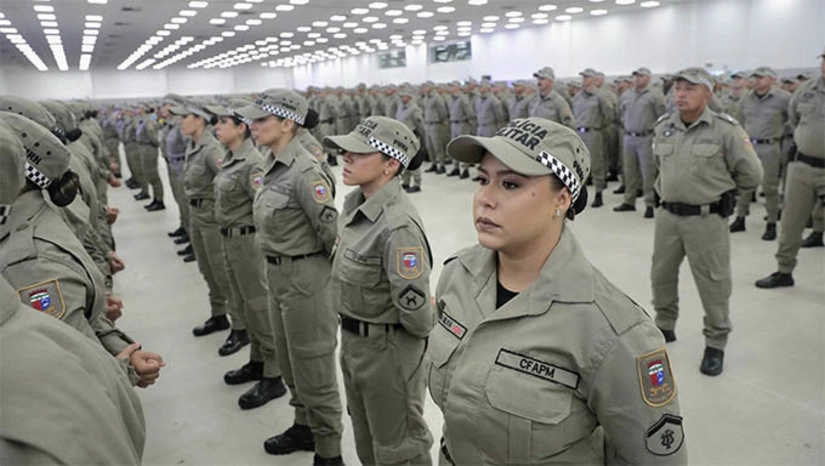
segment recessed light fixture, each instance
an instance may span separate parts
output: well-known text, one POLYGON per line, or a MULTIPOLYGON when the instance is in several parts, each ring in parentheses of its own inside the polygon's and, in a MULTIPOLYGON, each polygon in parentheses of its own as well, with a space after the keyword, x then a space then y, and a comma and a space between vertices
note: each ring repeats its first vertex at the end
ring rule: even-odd
POLYGON ((635 3, 635 0, 616 0, 616 4, 619 5, 630 5, 635 3))
POLYGON ((434 16, 434 13, 432 12, 426 11, 422 11, 415 14, 420 18, 430 18, 434 16))
POLYGON ((56 15, 52 14, 40 13, 42 14, 37 14, 37 18, 40 20, 53 20, 51 21, 57 20, 56 15))
POLYGON ((483 21, 488 22, 494 22, 499 20, 501 18, 498 16, 485 16, 483 19, 483 21))
POLYGON ((387 8, 388 4, 384 2, 373 2, 368 5, 369 8, 376 9, 383 9, 387 8))
POLYGON ((271 12, 264 12, 259 15, 260 18, 265 19, 274 19, 277 17, 277 13, 271 12))
POLYGON ((539 7, 539 11, 542 11, 547 12, 557 10, 558 8, 556 5, 552 4, 546 4, 539 7))
POLYGON ((572 18, 572 16, 568 15, 559 15, 555 17, 556 20, 561 21, 570 21, 572 18))
POLYGON ((226 19, 222 18, 214 18, 209 20, 209 23, 213 25, 222 25, 226 23, 226 19))
POLYGON ((190 1, 188 5, 190 9, 191 8, 197 9, 204 8, 208 6, 208 2, 206 1, 190 1))
POLYGON ((54 12, 54 7, 53 7, 49 5, 36 5, 34 6, 33 7, 34 11, 40 13, 49 13, 54 12))
POLYGON ((409 4, 404 6, 404 10, 414 12, 419 11, 423 9, 423 6, 419 4, 409 4))
POLYGON ((518 24, 514 23, 510 23, 503 26, 507 29, 517 29, 521 26, 518 24))
POLYGON ((239 10, 248 10, 252 8, 254 6, 250 3, 246 3, 240 2, 242 3, 235 3, 233 7, 234 9, 239 10))
POLYGON ((453 13, 455 10, 455 8, 451 6, 441 6, 443 7, 439 7, 435 10, 439 13, 446 14, 453 13))
POLYGON ((177 24, 185 24, 188 20, 187 18, 177 17, 173 17, 175 18, 171 18, 170 22, 177 24))
POLYGON ((571 14, 576 14, 580 13, 584 11, 583 8, 579 7, 570 7, 565 9, 565 12, 571 14))
POLYGON ((518 11, 509 11, 505 13, 505 16, 509 18, 523 16, 523 13, 518 11))
POLYGON ((365 8, 355 8, 351 10, 351 13, 355 15, 364 15, 369 13, 369 9, 365 8))
POLYGON ((226 11, 221 13, 221 17, 226 18, 234 18, 238 16, 238 12, 230 11, 226 11))
POLYGON ((651 8, 655 7, 660 6, 660 2, 658 1, 645 1, 640 3, 640 6, 644 8, 651 8))
POLYGON ((404 24, 409 23, 410 20, 407 18, 400 17, 398 18, 394 18, 393 21, 394 24, 404 24))
POLYGON ((608 14, 608 10, 604 9, 595 9, 590 11, 590 15, 597 16, 602 16, 608 14))
POLYGON ((468 0, 468 4, 470 5, 477 6, 481 6, 486 4, 489 2, 486 0, 468 0))
POLYGON ((295 7, 293 5, 285 4, 280 4, 282 5, 278 5, 274 8, 278 11, 286 12, 294 10, 295 7))

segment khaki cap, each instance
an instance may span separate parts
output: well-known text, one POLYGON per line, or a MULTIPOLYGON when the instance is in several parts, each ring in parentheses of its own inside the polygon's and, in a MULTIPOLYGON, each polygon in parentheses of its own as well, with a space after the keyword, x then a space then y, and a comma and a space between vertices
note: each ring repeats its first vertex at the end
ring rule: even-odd
POLYGON ((696 67, 691 67, 678 72, 674 75, 674 79, 679 80, 684 80, 696 84, 701 84, 708 88, 712 93, 714 86, 714 81, 711 75, 707 71, 702 68, 696 67))
POLYGON ((554 71, 552 67, 546 66, 537 71, 538 72, 533 73, 533 77, 540 79, 546 79, 555 80, 555 75, 554 71))
POLYGON ((578 74, 584 77, 594 77, 598 76, 598 72, 592 68, 588 68, 578 74))
POLYGON ((394 119, 381 116, 373 116, 365 119, 351 132, 347 135, 331 136, 325 137, 323 141, 324 146, 331 149, 338 149, 354 153, 367 153, 380 152, 399 161, 406 170, 420 148, 420 142, 413 132, 404 124, 394 119))
POLYGON ((200 117, 208 121, 211 119, 211 114, 206 109, 202 102, 192 99, 186 99, 170 108, 169 111, 172 115, 183 116, 190 114, 200 117))
POLYGON ((259 94, 255 102, 235 110, 238 115, 251 120, 255 120, 267 117, 272 115, 291 120, 303 127, 309 108, 306 98, 302 96, 294 90, 279 88, 273 88, 266 90, 259 94))
POLYGON ((0 111, 13 113, 21 115, 36 122, 45 128, 53 130, 57 130, 56 125, 56 120, 48 110, 41 105, 33 101, 20 97, 4 95, 0 97, 0 111))
POLYGON ((24 159, 25 149, 19 139, 10 128, 4 122, 0 121, 0 225, 5 224, 11 212, 11 206, 18 196, 25 183, 24 172, 24 159))
POLYGON ((457 160, 467 163, 480 163, 486 151, 490 153, 515 172, 527 176, 540 176, 553 174, 558 177, 571 193, 574 200, 578 197, 590 170, 590 160, 589 151, 575 131, 557 123, 541 118, 532 117, 512 120, 492 137, 460 136, 452 140, 447 147, 448 154, 457 160))
POLYGON ((730 74, 731 79, 737 78, 742 79, 747 79, 749 75, 746 70, 740 70, 734 72, 730 74))
POLYGON ((0 112, 0 119, 18 138, 24 147, 26 156, 24 173, 27 178, 42 189, 46 189, 55 179, 59 179, 68 169, 70 153, 66 146, 54 135, 47 129, 32 120, 17 114, 6 112, 0 112))
POLYGON ((645 67, 641 67, 631 73, 633 76, 638 75, 644 75, 649 77, 652 76, 651 70, 645 67))
POLYGON ((777 76, 775 71, 770 67, 766 66, 762 66, 755 69, 749 76, 768 77, 776 78, 777 76))

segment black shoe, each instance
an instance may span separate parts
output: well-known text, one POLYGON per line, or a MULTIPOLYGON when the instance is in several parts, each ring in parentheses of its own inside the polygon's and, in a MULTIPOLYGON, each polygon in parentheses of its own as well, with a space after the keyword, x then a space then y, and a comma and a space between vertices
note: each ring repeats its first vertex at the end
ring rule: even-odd
POLYGON ((647 206, 645 210, 644 217, 645 218, 647 219, 654 218, 654 210, 652 206, 647 206))
POLYGON ((193 329, 193 334, 196 336, 204 336, 219 331, 225 330, 230 328, 230 324, 225 314, 215 317, 210 317, 204 324, 193 329))
POLYGON ((640 198, 643 197, 644 193, 643 190, 640 189, 636 191, 636 198, 640 198))
POLYGON ((812 231, 807 238, 805 238, 801 244, 801 248, 808 248, 821 247, 825 246, 825 243, 823 243, 823 232, 812 231))
POLYGON ((196 258, 194 254, 189 254, 183 258, 183 262, 188 263, 193 262, 197 259, 196 258))
POLYGON ((614 207, 613 211, 617 212, 621 212, 636 211, 635 205, 627 204, 628 203, 623 203, 618 206, 614 207))
POLYGON ((707 347, 706 346, 703 358, 701 363, 700 370, 703 374, 710 376, 716 376, 722 373, 723 369, 723 363, 724 351, 715 348, 707 347))
POLYGON ((435 164, 433 164, 424 171, 426 173, 430 173, 437 172, 438 168, 435 164))
POLYGON ((441 174, 445 174, 446 172, 446 171, 445 167, 441 166, 442 167, 438 167, 435 173, 440 175, 441 174))
POLYGON ((457 167, 454 168, 445 176, 450 177, 459 176, 460 174, 460 169, 457 167))
POLYGON ((130 178, 125 182, 126 186, 130 189, 136 189, 140 188, 140 183, 137 182, 134 178, 130 178))
POLYGON ((411 186, 405 190, 408 193, 416 193, 421 191, 421 190, 420 186, 411 186))
POLYGON ((603 193, 600 192, 596 193, 595 198, 592 204, 591 205, 592 208, 597 208, 603 206, 603 199, 602 194, 603 193))
POLYGON ((789 287, 794 286, 794 281, 791 273, 782 273, 777 271, 766 277, 755 282, 755 286, 759 288, 768 289, 783 287, 789 287))
POLYGON ((134 199, 139 201, 141 200, 145 200, 150 198, 149 194, 145 192, 141 192, 134 196, 134 199))
POLYGON ((186 244, 191 242, 191 240, 187 233, 186 235, 183 236, 175 239, 173 242, 178 245, 186 244))
POLYGON ((402 189, 406 190, 405 191, 409 189, 409 184, 403 184, 402 182, 402 189))
POLYGON ((169 231, 168 236, 174 238, 185 236, 187 236, 186 230, 185 230, 182 226, 175 230, 176 231, 170 232, 169 231))
POLYGON ((466 169, 462 171, 459 176, 460 179, 466 179, 470 177, 469 171, 466 169))
POLYGON ((283 455, 298 451, 315 451, 314 437, 309 426, 295 424, 281 434, 275 436, 266 440, 264 444, 266 452, 273 455, 283 455))
POLYGON ((218 353, 221 356, 227 356, 236 353, 243 347, 250 343, 246 330, 232 330, 222 346, 219 348, 218 353))
POLYGON ((178 251, 177 250, 177 255, 182 256, 186 256, 194 253, 193 248, 191 244, 189 244, 185 249, 178 251))
POLYGON ((313 466, 345 466, 342 458, 340 455, 335 457, 327 458, 319 456, 316 452, 313 459, 313 466))
POLYGON ((626 192, 626 188, 624 184, 623 183, 620 187, 613 191, 613 194, 623 194, 626 192))
POLYGON ((667 344, 668 343, 674 342, 677 340, 676 335, 674 330, 666 330, 659 328, 659 329, 663 336, 667 344))
POLYGON ((145 209, 148 209, 156 204, 156 201, 154 200, 152 200, 152 202, 148 204, 143 205, 144 210, 145 209))
POLYGON ((481 180, 482 179, 478 176, 471 178, 472 183, 473 182, 477 182, 481 180))
POLYGON ((735 220, 730 226, 730 231, 731 233, 738 232, 742 232, 746 231, 745 221, 745 217, 739 216, 737 216, 735 220))
POLYGON ((155 201, 148 206, 146 206, 146 210, 149 212, 159 211, 161 210, 165 210, 165 204, 162 202, 155 201))
POLYGON ((613 171, 610 171, 606 179, 607 182, 612 182, 617 181, 619 180, 617 172, 613 171))
POLYGON ((250 361, 239 369, 228 371, 224 376, 224 380, 227 385, 238 385, 249 382, 263 379, 263 362, 259 361, 250 361))
POLYGON ((280 397, 287 393, 287 389, 280 376, 273 378, 263 378, 259 381, 249 390, 239 397, 238 403, 240 408, 244 410, 253 409, 264 405, 269 401, 280 397))
POLYGON ((775 240, 777 235, 776 230, 776 223, 767 223, 765 232, 762 236, 762 240, 771 241, 775 240))

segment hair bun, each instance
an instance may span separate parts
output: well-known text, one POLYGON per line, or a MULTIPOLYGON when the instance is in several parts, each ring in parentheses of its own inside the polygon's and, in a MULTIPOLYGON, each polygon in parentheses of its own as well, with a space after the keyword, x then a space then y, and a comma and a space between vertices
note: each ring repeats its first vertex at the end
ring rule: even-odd
POLYGON ((310 108, 307 113, 303 127, 309 129, 315 128, 320 123, 319 116, 318 112, 311 108, 310 108))
POLYGON ((68 169, 59 180, 54 180, 47 188, 51 201, 58 207, 64 207, 72 203, 78 193, 80 185, 80 177, 74 172, 68 169))

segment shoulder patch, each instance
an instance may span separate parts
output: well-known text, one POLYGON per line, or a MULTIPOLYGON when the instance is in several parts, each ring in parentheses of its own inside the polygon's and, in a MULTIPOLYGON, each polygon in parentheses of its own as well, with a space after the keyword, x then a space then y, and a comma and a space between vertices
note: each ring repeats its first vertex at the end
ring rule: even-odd
POLYGON ((311 183, 313 200, 319 204, 325 204, 330 201, 332 197, 330 189, 326 181, 319 179, 311 183))
POLYGON ((65 303, 59 283, 56 278, 47 281, 28 286, 17 290, 19 296, 22 302, 39 311, 59 319, 63 317, 66 311, 65 303))
POLYGON ((659 420, 646 431, 645 445, 647 450, 654 455, 659 456, 669 456, 679 451, 684 442, 683 421, 682 417, 671 414, 664 414, 659 420))
POLYGON ((400 306, 405 309, 411 311, 417 310, 425 304, 426 300, 426 293, 417 287, 412 285, 407 285, 402 291, 398 293, 398 301, 400 306))
POLYGON ((256 191, 261 189, 263 186, 263 174, 259 172, 255 172, 250 175, 250 184, 256 191))
POLYGON ((664 347, 653 352, 646 354, 637 357, 637 370, 640 383, 641 393, 643 400, 648 405, 656 408, 664 406, 671 402, 676 396, 677 390, 666 348, 664 347))
POLYGON ((397 271, 398 275, 405 279, 410 280, 416 279, 422 275, 424 270, 422 262, 423 248, 419 246, 415 247, 397 248, 397 271))

